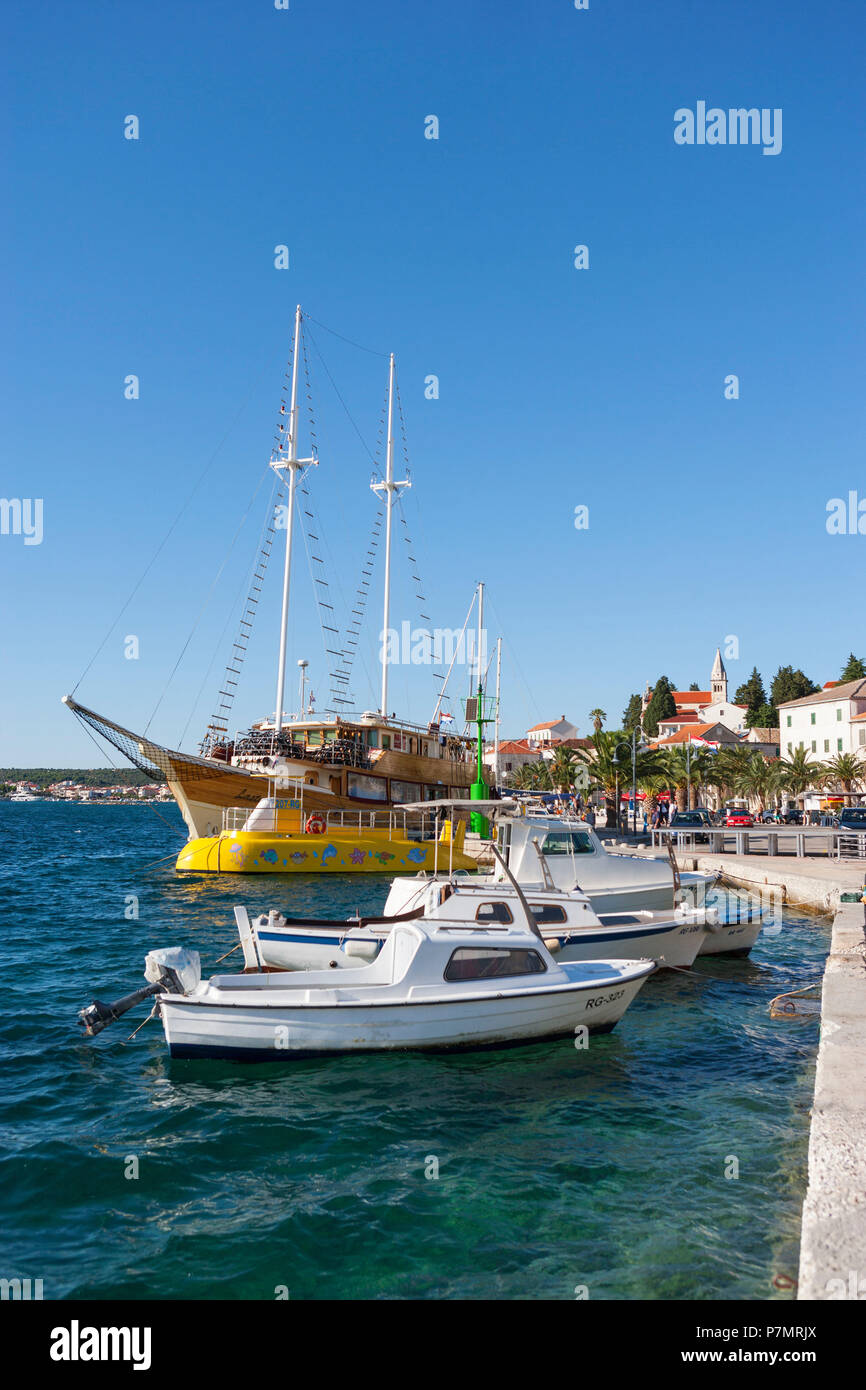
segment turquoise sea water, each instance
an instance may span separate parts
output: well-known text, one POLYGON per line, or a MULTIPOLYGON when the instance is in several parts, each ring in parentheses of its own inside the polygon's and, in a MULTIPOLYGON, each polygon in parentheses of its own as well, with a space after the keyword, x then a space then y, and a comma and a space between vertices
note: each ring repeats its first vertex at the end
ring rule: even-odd
POLYGON ((181 847, 176 808, 125 807, 0 803, 3 1008, 0 1017, 0 1276, 43 1278, 45 1298, 272 1298, 281 1286, 295 1299, 383 1297, 572 1299, 584 1287, 591 1299, 780 1298, 776 1276, 796 1276, 817 1026, 772 1022, 766 1008, 771 996, 820 978, 829 942, 828 920, 788 909, 781 936, 762 937, 748 962, 710 958, 692 976, 667 973, 651 979, 616 1030, 579 1052, 568 1039, 500 1052, 313 1060, 264 1066, 168 1061, 160 1024, 153 1020, 127 1045, 126 1038, 148 1012, 145 1004, 94 1041, 84 1041, 75 1014, 96 995, 109 1001, 140 985, 146 949, 181 942, 201 951, 204 972, 234 943, 233 904, 335 915, 382 907, 388 878, 183 878, 157 860, 181 847), (139 919, 124 916, 131 894, 139 900, 139 919))

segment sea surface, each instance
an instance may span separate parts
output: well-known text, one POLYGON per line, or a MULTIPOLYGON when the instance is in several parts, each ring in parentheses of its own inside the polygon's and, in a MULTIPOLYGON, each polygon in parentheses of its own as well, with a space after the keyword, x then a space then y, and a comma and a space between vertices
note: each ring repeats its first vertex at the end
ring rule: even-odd
POLYGON ((651 979, 616 1030, 579 1051, 569 1039, 496 1052, 319 1059, 261 1065, 169 1061, 158 1020, 127 1041, 149 1010, 145 1003, 92 1042, 83 1039, 76 1011, 97 996, 109 1002, 142 984, 143 957, 149 948, 182 943, 200 950, 205 974, 234 943, 233 904, 336 916, 383 906, 388 877, 183 877, 172 862, 185 837, 176 807, 0 803, 0 980, 0 1277, 42 1278, 45 1298, 236 1299, 477 1298, 516 1299, 789 1299, 796 1269, 818 1025, 770 1020, 769 998, 820 979, 829 943, 829 919, 787 908, 781 934, 761 937, 749 961, 709 958, 691 974, 666 973, 651 979))

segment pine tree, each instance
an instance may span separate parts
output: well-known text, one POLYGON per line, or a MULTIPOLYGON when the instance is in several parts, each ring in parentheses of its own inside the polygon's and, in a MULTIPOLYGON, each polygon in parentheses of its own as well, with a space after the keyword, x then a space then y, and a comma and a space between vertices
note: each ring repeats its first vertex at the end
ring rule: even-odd
POLYGON ((750 725, 761 722, 755 716, 756 712, 768 703, 762 679, 756 667, 753 667, 752 673, 746 682, 737 689, 734 698, 734 704, 747 706, 746 722, 750 725))
POLYGON ((641 723, 642 704, 640 694, 634 694, 630 697, 622 718, 622 724, 623 730, 629 733, 635 728, 639 728, 641 723))
POLYGON ((847 662, 841 673, 840 681, 844 682, 866 678, 866 664, 863 659, 855 656, 852 651, 850 654, 847 662))
POLYGON ((779 727, 779 713, 770 703, 766 703, 753 710, 749 710, 746 716, 746 723, 748 727, 769 728, 779 727))
POLYGON ((671 684, 666 676, 661 676, 654 686, 653 693, 648 705, 644 720, 644 728, 649 735, 657 737, 659 721, 670 717, 676 713, 676 705, 673 697, 671 684))
POLYGON ((770 696, 770 703, 775 707, 796 699, 818 692, 819 688, 799 668, 795 670, 790 665, 779 668, 772 682, 770 696))

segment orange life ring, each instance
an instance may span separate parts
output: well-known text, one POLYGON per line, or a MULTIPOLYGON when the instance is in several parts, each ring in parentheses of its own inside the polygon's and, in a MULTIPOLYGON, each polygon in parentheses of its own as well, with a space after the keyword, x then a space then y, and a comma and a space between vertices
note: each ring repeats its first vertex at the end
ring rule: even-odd
POLYGON ((322 816, 315 814, 310 815, 305 824, 305 831, 309 834, 323 834, 326 828, 325 821, 322 816))

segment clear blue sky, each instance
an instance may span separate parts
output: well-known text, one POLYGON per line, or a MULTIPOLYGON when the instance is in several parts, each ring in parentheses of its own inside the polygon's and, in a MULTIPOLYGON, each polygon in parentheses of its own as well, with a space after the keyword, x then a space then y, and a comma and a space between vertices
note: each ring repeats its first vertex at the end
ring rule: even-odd
MULTIPOLYGON (((820 682, 837 676, 850 648, 864 655, 863 572, 866 537, 826 534, 826 501, 866 487, 862 440, 864 12, 859 0, 735 0, 723 6, 655 0, 525 2, 293 0, 287 13, 268 3, 49 4, 6 5, 3 431, 2 496, 45 499, 43 544, 0 535, 0 590, 3 606, 0 765, 90 765, 96 752, 62 704, 209 463, 204 482, 76 694, 84 702, 138 729, 150 718, 267 463, 295 302, 350 339, 397 356, 415 484, 405 506, 435 626, 460 626, 477 578, 490 586, 489 634, 505 636, 504 733, 565 713, 585 733, 597 703, 617 722, 629 695, 660 674, 705 685, 716 645, 736 634, 741 660, 727 663, 732 683, 790 662, 820 682), (783 151, 674 144, 674 110, 697 104, 783 108, 783 151), (575 244, 590 246, 590 269, 573 269, 575 244), (274 269, 274 246, 290 245, 290 270, 274 269), (740 400, 724 400, 726 374, 740 376, 740 400), (125 635, 139 636, 140 660, 123 659, 125 635), (140 140, 122 138, 127 114, 140 117, 140 140), (140 376, 140 400, 123 399, 127 374, 140 376), (440 376, 440 399, 424 400, 426 375, 440 376), (574 530, 576 505, 590 507, 589 530, 574 530), (439 116, 440 140, 424 139, 424 118, 439 116)), ((373 512, 369 460, 317 361, 313 360, 321 465, 313 484, 329 547, 331 583, 353 594, 373 512)), ((232 633, 224 628, 254 551, 266 494, 260 493, 150 729, 159 738, 193 747, 207 720, 232 633)), ((313 331, 364 439, 374 448, 387 362, 313 331)), ((236 712, 239 724, 273 710, 278 567, 274 564, 236 712)), ((298 656, 307 657, 320 705, 328 685, 306 563, 300 564, 291 632, 289 706, 298 656)), ((427 670, 398 670, 392 680, 392 707, 426 720, 434 700, 427 670)), ((376 703, 375 636, 380 623, 378 569, 364 649, 372 680, 354 683, 361 707, 376 703)), ((398 544, 393 616, 419 621, 398 544)))

